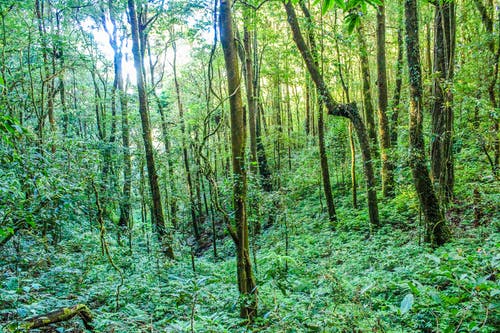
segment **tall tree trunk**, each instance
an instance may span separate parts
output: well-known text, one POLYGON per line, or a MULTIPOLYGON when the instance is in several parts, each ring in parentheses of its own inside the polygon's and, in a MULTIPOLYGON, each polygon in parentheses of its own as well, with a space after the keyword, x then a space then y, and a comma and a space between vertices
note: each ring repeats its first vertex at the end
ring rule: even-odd
POLYGON ((140 49, 138 23, 134 0, 128 0, 129 16, 132 34, 132 50, 136 72, 138 93, 139 97, 139 111, 141 119, 143 139, 144 143, 149 182, 153 204, 153 208, 154 220, 164 253, 170 258, 174 258, 173 250, 170 243, 171 241, 169 234, 166 230, 162 206, 161 195, 158 183, 158 179, 153 152, 152 137, 148 111, 148 104, 143 71, 143 60, 142 53, 140 49))
POLYGON ((131 218, 131 193, 132 171, 130 148, 130 132, 128 118, 128 105, 127 96, 124 88, 124 84, 122 64, 123 55, 121 49, 121 44, 120 39, 125 37, 118 37, 118 29, 112 2, 108 2, 108 6, 110 19, 113 28, 112 32, 107 30, 104 15, 102 19, 103 26, 108 33, 109 41, 114 53, 114 73, 115 77, 113 86, 112 103, 115 104, 118 96, 120 106, 121 116, 121 129, 122 147, 123 169, 123 180, 122 193, 120 203, 120 216, 118 224, 121 229, 129 229, 128 231, 130 234, 131 218))
POLYGON ((391 146, 389 124, 387 113, 388 102, 387 81, 386 66, 385 37, 386 32, 385 25, 385 6, 381 4, 378 8, 377 17, 377 72, 378 98, 378 115, 381 163, 382 189, 383 197, 390 198, 394 196, 394 178, 393 171, 394 167, 391 158, 391 146))
POLYGON ((431 110, 432 118, 431 164, 431 176, 437 188, 437 193, 441 203, 445 205, 452 199, 454 182, 454 168, 452 147, 453 135, 453 94, 452 90, 454 70, 455 38, 455 5, 453 2, 437 3, 435 8, 434 29, 435 33, 434 48, 433 91, 434 102, 431 110))
POLYGON ((254 70, 253 61, 252 38, 248 27, 249 23, 247 22, 250 18, 248 16, 245 18, 244 33, 244 39, 243 37, 244 46, 246 75, 245 82, 248 110, 248 119, 250 139, 250 169, 254 174, 257 170, 257 153, 256 128, 256 116, 257 102, 254 87, 254 70))
POLYGON ((309 75, 307 74, 306 73, 305 88, 305 107, 306 111, 305 118, 305 133, 308 137, 311 133, 311 128, 310 123, 311 123, 310 119, 311 109, 311 98, 310 87, 311 87, 309 75))
POLYGON ((230 98, 230 106, 231 138, 233 174, 233 192, 234 217, 236 225, 236 232, 229 225, 228 228, 235 243, 237 252, 237 270, 239 291, 243 299, 240 304, 240 316, 252 322, 257 313, 257 289, 250 258, 248 227, 246 212, 246 191, 247 183, 244 165, 245 141, 245 132, 244 113, 241 96, 239 70, 232 19, 231 6, 231 0, 221 0, 219 21, 221 42, 223 50, 226 67, 228 87, 228 94, 230 98))
MULTIPOLYGON (((37 131, 39 134, 39 138, 40 146, 43 142, 43 129, 46 117, 48 116, 51 133, 52 137, 52 141, 54 140, 55 130, 54 105, 53 106, 54 90, 53 73, 50 69, 48 46, 48 42, 47 40, 48 36, 45 21, 45 0, 35 0, 35 10, 38 23, 38 29, 41 47, 43 66, 41 77, 42 77, 42 85, 40 103, 38 118, 38 126, 37 131), (47 103, 47 105, 45 109, 45 99, 47 103)), ((52 153, 55 153, 55 146, 52 142, 51 148, 52 153)))
POLYGON ((271 192, 272 188, 271 172, 268 165, 266 152, 262 140, 262 128, 261 119, 263 111, 262 104, 260 101, 260 71, 258 49, 258 41, 257 26, 254 26, 253 37, 253 55, 252 53, 253 61, 253 90, 255 97, 256 108, 255 123, 256 146, 258 165, 262 188, 267 192, 271 192))
POLYGON ((397 35, 397 44, 398 42, 397 50, 396 71, 396 75, 394 91, 393 97, 391 103, 392 112, 391 119, 391 147, 397 147, 398 141, 398 130, 400 106, 401 90, 402 85, 403 69, 403 50, 404 46, 403 37, 403 20, 401 16, 398 28, 397 35))
POLYGON ((337 218, 333 199, 328 162, 325 144, 324 133, 324 111, 321 99, 319 100, 318 115, 318 140, 320 160, 321 170, 322 179, 325 197, 326 202, 327 206, 329 219, 332 224, 337 223, 337 218))
POLYGON ((352 123, 349 123, 348 131, 349 137, 349 143, 351 155, 351 169, 350 167, 351 180, 352 200, 353 208, 357 209, 358 208, 357 199, 357 191, 356 168, 356 159, 355 146, 353 132, 352 123))
POLYGON ((193 231, 196 241, 199 241, 200 235, 199 222, 198 217, 196 213, 195 195, 193 187, 192 174, 190 169, 189 160, 188 146, 186 142, 186 129, 184 115, 184 111, 181 98, 180 90, 180 86, 178 80, 176 61, 177 59, 177 52, 176 43, 174 40, 172 44, 174 54, 172 66, 173 68, 175 91, 176 89, 176 97, 180 121, 182 138, 181 137, 182 151, 183 161, 186 174, 187 182, 187 187, 189 196, 190 204, 190 209, 193 231))
POLYGON ((364 112, 364 119, 367 128, 373 154, 378 155, 377 145, 378 147, 374 115, 375 113, 372 100, 371 87, 371 78, 367 46, 366 43, 363 26, 360 24, 358 27, 358 34, 357 34, 359 45, 359 51, 362 81, 363 100, 364 112))
MULTIPOLYGON (((494 28, 494 17, 490 17, 488 10, 481 0, 473 0, 479 12, 485 29, 489 36, 488 48, 491 54, 492 58, 491 66, 488 75, 491 79, 488 86, 488 94, 491 105, 493 109, 491 113, 491 119, 493 123, 493 140, 494 156, 492 165, 493 173, 497 176, 500 159, 500 137, 499 133, 500 129, 500 118, 498 114, 500 88, 498 86, 498 82, 500 59, 500 29, 498 29, 497 36, 493 36, 494 28), (497 40, 497 47, 495 51, 495 37, 497 40)), ((488 3, 494 16, 493 2, 494 1, 489 1, 488 3)), ((500 23, 500 12, 498 15, 498 20, 500 23)))
MULTIPOLYGON (((324 121, 323 99, 318 98, 318 120, 317 124, 318 128, 318 144, 319 150, 321 171, 323 186, 328 212, 329 219, 332 224, 337 223, 337 218, 332 193, 329 168, 325 144, 324 121)), ((319 56, 315 36, 314 34, 312 18, 308 9, 303 0, 299 2, 302 12, 303 12, 308 24, 308 37, 312 58, 313 56, 314 65, 319 69, 319 56)))
POLYGON ((425 241, 434 246, 442 245, 450 239, 451 233, 448 225, 440 209, 439 203, 432 184, 426 162, 424 140, 422 131, 423 123, 422 100, 422 85, 419 44, 418 27, 417 0, 405 0, 406 36, 407 60, 408 64, 410 87, 410 122, 409 126, 410 146, 410 164, 414 180, 415 187, 423 213, 425 222, 425 241))
MULTIPOLYGON (((170 198, 166 197, 166 201, 170 209, 170 220, 174 229, 177 229, 177 213, 178 209, 177 205, 177 190, 174 175, 174 163, 172 157, 171 145, 169 135, 164 103, 157 94, 155 89, 152 89, 152 94, 155 100, 157 106, 157 110, 160 116, 162 136, 165 152, 167 164, 166 171, 168 174, 168 190, 170 190, 170 198)), ((147 50, 149 61, 150 80, 153 87, 159 84, 155 79, 155 62, 154 64, 149 41, 147 41, 147 50)), ((159 76, 163 77, 163 72, 159 76)), ((165 69, 162 66, 162 71, 165 69)))

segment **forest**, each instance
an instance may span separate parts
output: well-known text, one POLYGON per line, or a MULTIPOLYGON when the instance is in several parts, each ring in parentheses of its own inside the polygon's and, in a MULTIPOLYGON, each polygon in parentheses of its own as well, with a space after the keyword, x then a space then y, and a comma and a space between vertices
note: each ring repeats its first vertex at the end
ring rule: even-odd
POLYGON ((498 332, 500 327, 500 166, 500 2, 493 0, 0 0, 0 332, 413 332, 498 332))

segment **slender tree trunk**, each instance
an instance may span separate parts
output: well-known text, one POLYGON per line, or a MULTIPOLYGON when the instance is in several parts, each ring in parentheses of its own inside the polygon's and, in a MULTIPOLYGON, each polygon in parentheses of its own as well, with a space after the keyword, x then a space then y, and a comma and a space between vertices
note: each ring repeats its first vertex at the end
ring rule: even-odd
POLYGON ((116 114, 116 100, 118 96, 121 114, 121 131, 122 147, 123 169, 123 180, 122 193, 120 203, 120 216, 118 224, 122 230, 130 229, 128 231, 130 234, 131 192, 132 171, 130 148, 130 133, 128 119, 128 103, 124 85, 122 63, 123 55, 121 49, 121 45, 115 14, 112 2, 108 2, 109 15, 113 30, 109 31, 105 21, 104 12, 101 19, 103 27, 108 32, 109 42, 114 52, 114 78, 112 98, 112 104, 113 114, 116 114))
POLYGON ((310 125, 311 121, 310 120, 311 108, 310 85, 311 87, 309 75, 307 74, 306 73, 305 88, 305 107, 306 111, 305 120, 305 132, 308 137, 311 133, 311 129, 310 125))
POLYGON ((253 173, 257 173, 257 151, 256 128, 256 116, 257 102, 254 89, 254 76, 253 55, 251 35, 248 26, 249 17, 247 16, 245 20, 244 31, 244 39, 243 37, 244 46, 246 75, 245 80, 248 110, 248 119, 250 139, 250 169, 253 173))
POLYGON ((357 190, 356 169, 356 156, 354 138, 353 134, 352 123, 349 123, 349 129, 348 127, 349 137, 349 141, 351 156, 351 166, 350 170, 351 178, 351 182, 352 198, 353 208, 357 209, 358 208, 357 199, 357 190))
POLYGON ((409 127, 410 145, 410 164, 414 180, 415 187, 424 217, 425 223, 425 236, 424 240, 434 246, 442 245, 450 239, 451 233, 448 225, 440 209, 438 200, 433 188, 426 162, 424 140, 422 131, 423 123, 422 100, 422 85, 418 29, 417 0, 405 0, 406 36, 407 60, 408 64, 410 87, 410 123, 409 127))
POLYGON ((250 258, 248 228, 246 212, 246 191, 247 183, 244 165, 245 141, 245 132, 244 113, 241 96, 239 70, 232 19, 231 6, 231 0, 221 0, 219 21, 220 27, 220 36, 226 67, 228 87, 228 94, 230 98, 232 163, 233 167, 234 217, 236 225, 236 232, 229 226, 230 233, 235 243, 237 252, 237 270, 239 291, 242 298, 240 308, 240 316, 252 322, 257 314, 257 289, 250 258))
POLYGON ((193 188, 192 174, 190 169, 188 148, 185 137, 186 133, 185 125, 184 112, 180 92, 180 86, 178 82, 177 69, 176 63, 177 57, 177 50, 175 41, 172 43, 174 55, 173 62, 173 69, 174 79, 179 117, 181 128, 182 140, 181 138, 183 162, 186 174, 188 194, 189 194, 191 218, 194 236, 198 242, 200 237, 199 221, 196 213, 196 209, 195 196, 193 188))
MULTIPOLYGON (((491 79, 488 85, 488 94, 491 105, 494 111, 491 114, 491 119, 493 123, 493 140, 494 156, 492 165, 493 173, 497 176, 500 160, 500 137, 499 133, 500 129, 500 118, 497 111, 499 106, 498 100, 500 99, 499 95, 500 89, 498 85, 499 68, 500 62, 500 29, 497 29, 497 36, 494 36, 494 17, 490 17, 488 10, 481 0, 473 0, 479 12, 485 29, 489 36, 488 48, 492 56, 492 60, 490 70, 488 74, 491 79), (495 51, 495 39, 497 39, 497 48, 495 51)), ((494 14, 493 1, 489 1, 488 5, 494 14)), ((498 15, 498 20, 500 23, 500 12, 498 15)))
MULTIPOLYGON (((337 218, 332 193, 329 168, 325 144, 324 121, 324 115, 323 102, 321 98, 318 98, 318 120, 317 124, 318 128, 318 144, 319 150, 321 171, 323 186, 328 212, 329 219, 332 224, 337 223, 337 218)), ((315 36, 314 34, 312 18, 308 9, 303 1, 298 2, 308 23, 308 37, 311 54, 313 58, 315 67, 319 68, 319 56, 315 36)))
MULTIPOLYGON (((35 0, 35 10, 38 23, 38 28, 43 62, 42 77, 42 85, 40 103, 40 111, 38 115, 38 130, 40 144, 43 143, 43 129, 45 121, 45 117, 48 117, 52 139, 54 141, 55 129, 54 107, 53 103, 54 93, 53 71, 52 73, 50 69, 48 46, 48 42, 47 40, 48 36, 45 21, 45 0, 35 0), (45 99, 47 104, 45 109, 45 99)), ((52 143, 51 148, 52 153, 55 153, 55 145, 52 143)))
POLYGON ((263 111, 262 104, 260 101, 260 70, 258 52, 257 48, 258 44, 257 26, 254 26, 253 37, 253 76, 253 90, 255 97, 256 108, 255 123, 256 148, 258 165, 262 188, 267 192, 271 192, 272 188, 271 172, 268 165, 266 152, 262 140, 262 130, 261 119, 263 111))
POLYGON ((166 230, 162 206, 161 195, 158 183, 158 179, 153 152, 152 137, 148 111, 148 104, 143 71, 143 60, 139 42, 139 31, 137 17, 134 0, 128 0, 128 4, 131 28, 132 32, 132 50, 134 58, 134 63, 136 71, 139 100, 139 111, 141 119, 143 139, 144 143, 149 182, 153 204, 154 223, 155 223, 160 240, 162 244, 162 249, 169 258, 174 259, 173 250, 170 243, 170 235, 166 230))
POLYGON ((377 137, 374 114, 375 113, 372 100, 371 87, 371 78, 367 46, 366 43, 363 26, 360 24, 358 27, 358 34, 357 34, 359 45, 359 50, 362 82, 364 114, 364 118, 371 144, 371 149, 375 156, 378 155, 377 142, 377 137))
POLYGON ((386 198, 390 198, 394 196, 394 178, 393 171, 394 167, 391 157, 391 146, 389 124, 387 115, 388 99, 387 84, 386 63, 385 40, 385 5, 378 6, 377 19, 377 74, 378 96, 378 115, 381 163, 382 189, 383 196, 386 198))
POLYGON ((320 160, 321 170, 322 179, 325 197, 326 202, 327 206, 329 219, 332 224, 334 224, 337 222, 337 218, 333 199, 328 162, 325 144, 324 133, 324 112, 322 102, 320 99, 318 110, 318 140, 320 160))
POLYGON ((397 147, 398 141, 398 132, 399 114, 401 106, 400 105, 401 92, 403 72, 403 50, 404 46, 403 37, 403 21, 401 17, 397 33, 397 37, 398 45, 397 49, 396 72, 396 77, 395 82, 394 93, 391 105, 392 109, 391 124, 391 147, 397 147))

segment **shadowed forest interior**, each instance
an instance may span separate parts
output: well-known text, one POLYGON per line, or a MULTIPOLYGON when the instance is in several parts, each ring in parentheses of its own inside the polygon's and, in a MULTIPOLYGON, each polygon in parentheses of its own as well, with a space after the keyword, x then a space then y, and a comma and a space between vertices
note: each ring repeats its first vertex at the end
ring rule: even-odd
POLYGON ((0 0, 0 325, 2 332, 498 332, 500 325, 499 177, 500 147, 500 4, 493 0, 0 0))

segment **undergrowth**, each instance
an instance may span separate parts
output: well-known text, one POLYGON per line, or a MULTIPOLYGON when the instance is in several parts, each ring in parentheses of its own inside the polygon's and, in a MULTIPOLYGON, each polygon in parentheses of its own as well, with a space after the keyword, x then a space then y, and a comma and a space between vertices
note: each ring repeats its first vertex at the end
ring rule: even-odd
MULTIPOLYGON (((13 239, 0 255, 0 322, 5 332, 15 331, 23 319, 77 303, 87 304, 94 314, 95 332, 496 332, 500 324, 498 309, 500 291, 498 276, 500 261, 499 246, 500 242, 498 213, 494 204, 498 198, 493 184, 482 185, 482 221, 474 225, 474 207, 466 195, 472 188, 460 188, 456 203, 449 211, 449 220, 453 221, 454 240, 434 251, 421 243, 420 222, 417 203, 410 184, 400 184, 397 198, 380 204, 381 217, 385 224, 380 230, 369 230, 365 209, 352 209, 349 196, 337 192, 339 224, 332 229, 318 199, 320 189, 317 179, 297 171, 272 198, 261 198, 263 205, 281 200, 280 209, 261 207, 263 212, 271 213, 273 218, 262 217, 263 231, 253 239, 255 267, 259 299, 259 316, 252 326, 243 326, 238 315, 238 305, 234 248, 229 236, 218 243, 218 259, 208 250, 195 258, 193 272, 191 250, 177 239, 175 262, 168 262, 161 256, 150 230, 138 228, 134 232, 132 254, 126 244, 118 246, 111 231, 107 238, 114 261, 125 274, 125 282, 120 292, 119 309, 115 309, 115 294, 119 276, 102 254, 97 230, 82 219, 64 223, 63 240, 56 246, 48 245, 34 234, 25 233, 13 239)), ((59 332, 84 332, 83 326, 76 318, 48 329, 59 332)), ((314 158, 306 156, 294 163, 307 163, 314 158)), ((301 169, 309 171, 315 167, 311 165, 301 169)), ((360 204, 365 199, 360 191, 360 204)))

